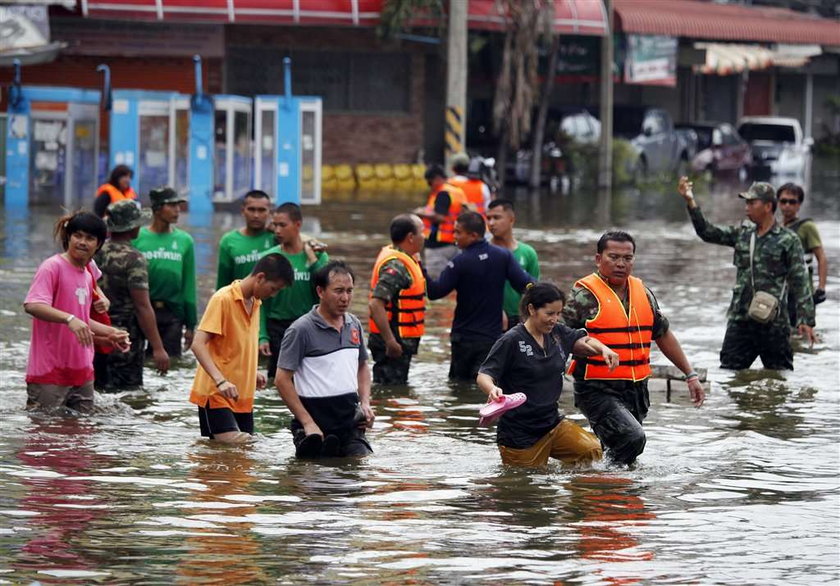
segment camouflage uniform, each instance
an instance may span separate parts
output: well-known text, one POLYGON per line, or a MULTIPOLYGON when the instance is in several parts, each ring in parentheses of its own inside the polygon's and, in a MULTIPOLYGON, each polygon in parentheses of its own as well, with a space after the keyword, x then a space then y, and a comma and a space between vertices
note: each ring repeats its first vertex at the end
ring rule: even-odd
MULTIPOLYGON (((648 412, 650 403, 647 380, 634 382, 627 380, 584 380, 585 364, 578 360, 574 373, 575 406, 587 417, 594 432, 601 442, 606 455, 610 460, 624 464, 631 464, 644 450, 646 439, 642 424, 648 412)), ((562 317, 567 326, 573 328, 585 328, 587 321, 595 317, 599 309, 598 299, 589 290, 581 286, 575 286, 564 307, 562 317)), ((654 315, 652 337, 655 341, 669 330, 669 321, 661 312, 653 292, 646 288, 646 294, 654 315)), ((626 311, 629 307, 629 295, 622 300, 626 311)), ((595 339, 599 336, 590 334, 595 339)))
MULTIPOLYGON (((402 355, 398 358, 389 358, 386 354, 386 347, 385 342, 381 334, 369 333, 369 348, 374 362, 373 369, 373 382, 387 384, 406 384, 412 355, 418 352, 420 338, 401 338, 398 329, 393 321, 398 316, 394 311, 391 326, 391 330, 403 349, 402 355)), ((396 259, 392 259, 381 266, 379 279, 372 293, 373 297, 395 304, 400 291, 411 286, 412 282, 410 273, 403 263, 396 259)))
POLYGON ((789 295, 795 299, 797 324, 814 325, 814 308, 802 246, 798 237, 792 232, 776 224, 764 235, 756 234, 753 270, 756 290, 767 292, 779 299, 780 310, 772 321, 765 324, 758 323, 748 316, 748 309, 753 296, 750 266, 750 236, 756 232, 756 226, 749 221, 739 226, 718 227, 706 220, 699 207, 689 208, 689 214, 697 234, 703 241, 734 247, 733 263, 737 268, 736 282, 727 315, 728 324, 720 355, 722 368, 739 370, 749 368, 759 355, 766 369, 793 369, 793 357, 789 339, 790 327, 788 315, 784 310, 789 295))
POLYGON ((103 273, 99 283, 102 290, 111 302, 109 313, 113 326, 128 331, 131 342, 131 349, 125 353, 116 351, 109 354, 98 354, 96 362, 96 387, 102 389, 118 389, 143 385, 143 365, 146 340, 137 320, 135 307, 130 294, 131 289, 149 289, 146 258, 128 241, 118 241, 108 240, 94 258, 103 273))

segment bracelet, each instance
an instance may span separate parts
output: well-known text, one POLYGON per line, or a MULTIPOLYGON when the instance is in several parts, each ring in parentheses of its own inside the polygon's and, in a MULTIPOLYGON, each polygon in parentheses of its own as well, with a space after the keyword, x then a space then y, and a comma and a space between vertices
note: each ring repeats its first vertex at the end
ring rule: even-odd
POLYGON ((67 325, 69 325, 75 318, 76 320, 76 316, 72 314, 71 314, 64 320, 67 325))
POLYGON ((687 383, 690 379, 695 378, 699 379, 699 375, 694 371, 692 371, 686 375, 684 379, 687 383))
POLYGON ((226 379, 222 379, 221 381, 215 382, 215 384, 217 388, 224 384, 228 382, 226 379))

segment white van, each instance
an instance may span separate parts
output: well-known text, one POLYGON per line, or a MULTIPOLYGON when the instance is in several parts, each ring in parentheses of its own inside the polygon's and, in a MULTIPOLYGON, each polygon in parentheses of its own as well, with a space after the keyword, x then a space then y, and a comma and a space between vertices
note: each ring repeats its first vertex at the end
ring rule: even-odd
POLYGON ((764 174, 779 175, 801 175, 805 173, 810 159, 810 149, 814 139, 804 137, 799 121, 794 118, 761 116, 742 117, 738 127, 738 133, 751 145, 753 165, 753 176, 764 174))

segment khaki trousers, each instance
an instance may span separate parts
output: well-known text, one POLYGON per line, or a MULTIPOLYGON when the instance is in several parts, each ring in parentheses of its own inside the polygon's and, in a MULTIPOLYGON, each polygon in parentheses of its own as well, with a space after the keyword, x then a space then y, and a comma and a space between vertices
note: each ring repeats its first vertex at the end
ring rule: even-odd
POLYGON ((512 466, 531 468, 541 468, 546 466, 550 456, 567 464, 587 463, 601 459, 603 454, 600 443, 596 436, 586 431, 576 424, 564 418, 560 423, 529 448, 519 449, 510 448, 505 446, 499 446, 500 455, 504 464, 512 466))

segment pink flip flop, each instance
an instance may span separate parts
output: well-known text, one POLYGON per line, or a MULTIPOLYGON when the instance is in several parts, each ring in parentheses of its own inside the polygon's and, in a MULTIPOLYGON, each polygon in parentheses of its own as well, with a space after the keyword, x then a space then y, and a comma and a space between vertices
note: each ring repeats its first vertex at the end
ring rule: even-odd
POLYGON ((502 396, 499 400, 493 401, 488 403, 480 409, 479 413, 480 417, 479 421, 479 425, 489 425, 501 416, 504 412, 517 407, 526 402, 527 398, 525 394, 520 392, 502 396))

